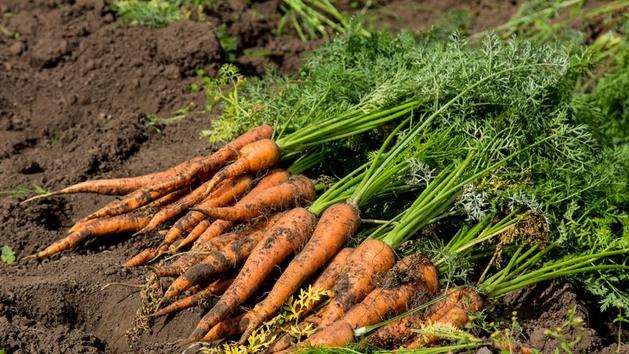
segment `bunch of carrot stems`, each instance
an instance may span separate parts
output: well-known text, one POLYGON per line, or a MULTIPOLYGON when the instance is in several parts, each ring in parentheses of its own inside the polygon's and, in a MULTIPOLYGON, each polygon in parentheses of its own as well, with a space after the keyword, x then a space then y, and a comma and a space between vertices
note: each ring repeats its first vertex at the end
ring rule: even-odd
MULTIPOLYGON (((540 210, 531 203, 507 204, 530 180, 531 173, 549 178, 548 161, 565 160, 556 166, 563 171, 587 162, 590 134, 567 115, 571 97, 566 88, 575 80, 567 59, 526 44, 496 42, 495 38, 488 40, 484 49, 469 48, 457 38, 448 43, 419 42, 407 49, 408 72, 396 74, 399 86, 392 101, 381 97, 388 84, 364 85, 364 100, 353 105, 330 106, 328 111, 337 114, 311 121, 302 118, 297 129, 286 129, 287 125, 258 125, 206 156, 198 156, 162 172, 136 177, 88 181, 36 198, 73 193, 124 195, 74 224, 69 235, 28 258, 47 258, 96 238, 119 233, 153 234, 159 238, 125 263, 126 268, 150 264, 150 271, 162 278, 173 278, 152 318, 175 313, 209 298, 217 300, 185 342, 213 342, 240 338, 237 343, 212 348, 217 351, 276 352, 299 350, 313 346, 344 346, 370 332, 366 341, 384 347, 422 348, 437 343, 439 336, 418 336, 412 329, 438 322, 458 328, 468 323, 470 313, 481 310, 487 300, 544 280, 581 273, 625 269, 623 264, 609 262, 626 256, 628 248, 616 245, 612 249, 574 252, 572 258, 558 251, 552 238, 537 244, 536 236, 520 227, 525 222, 541 223, 540 210), (359 157, 354 170, 324 188, 302 174, 316 166, 334 165, 338 146, 376 132, 386 137, 372 145, 374 152, 359 157), (443 291, 439 289, 450 282, 451 259, 467 264, 488 262, 476 287, 458 287, 443 291), (428 229, 460 224, 466 224, 433 254, 421 247, 420 235, 428 229), (380 210, 391 210, 376 228, 367 229, 361 219, 380 210), (511 258, 506 267, 496 269, 498 251, 511 258), (433 305, 426 314, 412 309, 427 302, 433 305), (292 161, 293 165, 286 170, 277 167, 292 161), (435 90, 428 92, 421 85, 433 85, 435 90)), ((353 42, 353 46, 368 45, 383 38, 376 36, 353 42)), ((357 61, 347 71, 361 71, 361 63, 357 61)))

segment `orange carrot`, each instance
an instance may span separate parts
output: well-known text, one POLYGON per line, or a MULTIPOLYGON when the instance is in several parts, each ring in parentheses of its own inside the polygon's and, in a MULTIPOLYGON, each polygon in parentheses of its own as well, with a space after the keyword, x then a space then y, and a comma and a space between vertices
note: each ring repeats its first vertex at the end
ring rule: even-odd
MULTIPOLYGON (((233 201, 250 188, 253 180, 250 176, 245 175, 235 178, 225 180, 213 191, 208 195, 203 184, 176 202, 162 209, 157 213, 153 217, 149 223, 141 232, 150 232, 169 219, 187 210, 198 203, 202 206, 214 207, 226 205, 233 201)), ((171 244, 175 239, 166 235, 165 244, 171 244)), ((202 216, 197 219, 202 221, 202 216)))
POLYGON ((219 170, 212 178, 206 186, 209 191, 213 190, 216 185, 225 179, 234 177, 248 173, 254 173, 270 167, 277 163, 280 157, 280 150, 276 143, 270 139, 260 139, 243 146, 238 150, 238 158, 232 163, 219 170))
POLYGON ((350 310, 339 320, 317 332, 305 342, 309 345, 315 346, 324 345, 345 345, 353 340, 353 330, 359 327, 375 324, 392 315, 405 311, 417 295, 418 291, 424 294, 434 294, 438 288, 438 277, 436 269, 429 259, 417 254, 406 257, 396 263, 395 267, 385 274, 382 285, 373 291, 361 302, 350 310), (350 328, 352 331, 347 332, 345 328, 350 328))
MULTIPOLYGON (((459 294, 450 294, 441 300, 432 307, 431 311, 424 322, 425 326, 436 322, 450 325, 456 328, 460 328, 469 322, 469 313, 480 311, 483 305, 482 297, 473 290, 469 288, 462 288, 454 290, 459 294), (452 304, 453 298, 458 300, 452 304)), ((418 337, 403 347, 406 349, 415 349, 424 347, 438 342, 441 338, 434 336, 416 336, 418 337)))
POLYGON ((177 301, 165 307, 151 315, 149 317, 154 318, 166 315, 186 309, 194 306, 202 300, 214 296, 222 294, 231 284, 233 282, 234 277, 217 280, 195 293, 177 301))
POLYGON ((91 193, 109 195, 118 195, 127 194, 133 191, 150 185, 182 171, 188 168, 194 162, 200 161, 205 157, 197 156, 197 157, 179 164, 167 170, 136 177, 107 179, 93 180, 86 181, 52 192, 30 198, 23 202, 26 202, 41 198, 64 194, 87 193, 91 193))
MULTIPOLYGON (((209 220, 203 220, 190 232, 188 236, 181 241, 176 247, 172 248, 171 251, 173 253, 193 242, 203 235, 202 240, 208 240, 219 235, 228 230, 234 222, 222 220, 215 220, 211 225, 209 220)), ((280 184, 288 179, 290 175, 285 171, 280 169, 276 169, 271 171, 258 182, 255 187, 236 204, 243 203, 249 200, 262 191, 266 189, 280 184)), ((206 218, 205 214, 191 210, 190 214, 201 216, 205 219, 206 218)), ((176 229, 173 233, 177 233, 176 229)))
POLYGON ((225 247, 219 250, 210 250, 208 255, 200 262, 191 267, 174 281, 167 290, 164 296, 166 298, 172 298, 193 286, 212 279, 239 265, 246 260, 263 235, 262 231, 241 237, 225 247))
POLYGON ((265 280, 275 267, 293 253, 297 252, 307 240, 311 233, 317 218, 304 208, 295 208, 282 215, 273 226, 266 229, 264 236, 252 252, 232 285, 226 291, 216 305, 204 316, 191 335, 191 340, 197 340, 205 336, 210 328, 231 314, 243 303, 254 294, 261 283, 265 280))
POLYGON ((133 232, 139 230, 148 223, 149 217, 144 215, 138 215, 132 214, 130 215, 123 215, 97 221, 87 225, 79 231, 74 232, 62 239, 54 243, 45 249, 31 256, 25 257, 25 259, 45 258, 66 250, 76 247, 90 239, 118 233, 133 232))
POLYGON ((138 267, 147 263, 158 255, 158 249, 155 247, 151 247, 141 251, 123 264, 124 267, 131 268, 138 267))
POLYGON ((280 210, 292 206, 299 205, 304 202, 311 201, 315 196, 314 185, 311 180, 304 176, 296 176, 283 183, 274 187, 269 188, 261 192, 246 202, 232 207, 221 207, 217 208, 207 207, 196 207, 192 209, 201 212, 212 218, 232 221, 252 219, 260 216, 264 213, 271 210, 280 210))
POLYGON ((338 251, 355 232, 360 224, 360 218, 358 209, 348 203, 337 203, 327 208, 322 215, 310 239, 302 251, 293 259, 277 281, 265 299, 259 303, 243 317, 241 325, 245 330, 240 342, 245 341, 253 331, 272 315, 298 290, 302 283, 315 273, 331 258, 335 255, 338 251))
MULTIPOLYGON (((239 151, 243 149, 250 152, 251 148, 244 148, 251 144, 262 139, 266 141, 272 134, 272 129, 269 125, 264 125, 253 129, 237 138, 206 158, 199 161, 195 161, 190 164, 189 168, 174 174, 171 178, 166 178, 161 182, 148 187, 136 190, 120 200, 109 204, 100 210, 88 216, 88 218, 95 218, 116 215, 130 211, 147 204, 156 199, 170 192, 193 184, 206 176, 212 171, 219 169, 229 161, 239 157, 239 151)), ((229 175, 224 172, 220 173, 220 178, 213 178, 213 183, 210 190, 214 188, 217 183, 227 178, 247 173, 247 168, 241 173, 229 175)), ((253 163, 252 166, 258 166, 253 163)))
MULTIPOLYGON (((310 286, 314 290, 328 290, 332 288, 336 281, 339 275, 345 268, 347 260, 354 250, 353 248, 344 248, 332 259, 325 269, 310 286)), ((285 334, 270 347, 268 352, 274 353, 288 348, 294 344, 297 340, 297 339, 288 334, 285 334)), ((300 330, 301 330, 312 324, 316 326, 320 323, 320 313, 316 313, 316 314, 309 316, 297 325, 300 330)), ((305 315, 311 312, 317 305, 317 303, 312 302, 309 307, 302 308, 300 312, 305 315)))
POLYGON ((230 337, 240 333, 240 329, 239 324, 241 319, 243 315, 242 314, 233 318, 222 321, 215 325, 201 340, 202 341, 210 342, 218 340, 224 338, 230 337))
POLYGON ((351 308, 357 303, 364 299, 376 286, 376 278, 379 273, 383 272, 394 266, 395 262, 395 255, 391 247, 381 241, 373 239, 368 239, 359 245, 348 259, 348 265, 345 271, 339 277, 331 290, 334 296, 326 307, 321 316, 320 328, 324 328, 340 318, 351 308))

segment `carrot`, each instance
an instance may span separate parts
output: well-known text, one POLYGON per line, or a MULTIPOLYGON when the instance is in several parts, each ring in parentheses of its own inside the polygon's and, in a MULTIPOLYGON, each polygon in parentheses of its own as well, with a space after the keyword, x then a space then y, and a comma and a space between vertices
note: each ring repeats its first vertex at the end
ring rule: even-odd
POLYGON ((207 207, 196 207, 192 209, 201 212, 212 218, 232 221, 245 220, 258 217, 270 210, 275 210, 282 209, 302 203, 314 199, 315 195, 314 185, 311 180, 304 176, 296 176, 283 183, 274 187, 269 188, 261 192, 246 202, 232 207, 221 207, 217 208, 207 207))
POLYGON ((31 259, 44 258, 75 247, 92 238, 106 236, 112 234, 137 231, 147 224, 150 218, 148 216, 132 214, 133 215, 123 215, 96 221, 87 225, 79 231, 74 232, 49 246, 45 249, 37 253, 24 258, 31 259))
MULTIPOLYGON (((314 290, 329 290, 334 284, 340 273, 344 270, 347 260, 354 250, 353 248, 344 248, 332 259, 325 269, 316 279, 310 287, 314 290)), ((298 340, 287 333, 279 338, 268 350, 271 353, 283 350, 293 345, 298 340)), ((320 321, 320 313, 309 316, 297 325, 299 329, 303 330, 310 324, 318 325, 320 321)), ((317 305, 316 303, 311 303, 310 307, 303 307, 300 312, 305 315, 311 312, 317 305)))
POLYGON ((295 253, 305 242, 310 235, 316 220, 315 216, 305 209, 301 208, 295 208, 282 215, 273 226, 266 229, 262 239, 252 252, 232 285, 226 291, 216 305, 204 316, 191 335, 190 339, 197 340, 201 338, 215 325, 226 317, 230 315, 245 301, 252 296, 265 278, 272 272, 273 268, 286 259, 291 253, 295 253))
MULTIPOLYGON (((456 328, 460 328, 469 322, 469 314, 478 311, 482 308, 483 304, 482 298, 473 290, 469 288, 456 289, 457 294, 446 297, 433 306, 432 311, 423 323, 426 325, 437 323, 447 324, 456 328), (453 298, 458 300, 452 304, 453 298)), ((418 349, 438 342, 441 338, 434 336, 420 336, 403 347, 406 349, 418 349)))
MULTIPOLYGON (((173 173, 171 177, 166 178, 161 182, 148 187, 136 190, 120 200, 111 203, 95 213, 88 216, 88 218, 93 218, 116 215, 133 210, 150 202, 174 190, 179 189, 192 184, 207 175, 212 171, 220 168, 228 161, 239 157, 239 151, 243 149, 250 152, 252 148, 247 146, 261 139, 267 141, 272 134, 272 128, 267 125, 263 125, 255 128, 235 139, 208 157, 199 161, 195 161, 186 169, 177 173, 173 173)), ((220 173, 220 178, 213 178, 213 182, 210 190, 214 188, 217 183, 227 178, 247 173, 247 168, 241 173, 229 175, 224 172, 220 173)), ((253 163, 252 166, 258 166, 253 163)))
MULTIPOLYGON (((222 220, 215 220, 212 224, 207 220, 203 220, 190 232, 188 236, 181 241, 176 247, 170 249, 174 253, 183 247, 197 240, 202 235, 204 235, 203 240, 208 240, 219 235, 224 232, 232 226, 233 222, 222 220), (206 234, 205 232, 209 227, 210 229, 206 234)), ((249 200, 262 191, 266 189, 280 184, 289 178, 289 173, 280 169, 276 169, 271 171, 258 182, 255 187, 236 204, 243 203, 249 200)), ((199 215, 205 218, 205 214, 194 211, 191 211, 190 214, 199 215)), ((176 233, 179 231, 174 231, 172 232, 176 233)))
POLYGON ((234 278, 232 276, 231 278, 221 279, 215 281, 211 283, 197 292, 191 295, 172 303, 151 315, 150 316, 151 318, 155 318, 177 312, 194 306, 202 300, 213 296, 222 294, 231 284, 234 278))
POLYGON ((404 258, 397 263, 394 268, 385 274, 382 285, 373 291, 361 302, 355 306, 340 319, 329 326, 319 331, 309 338, 306 343, 313 346, 324 345, 345 345, 353 341, 353 329, 377 323, 389 316, 394 315, 406 310, 418 293, 432 294, 438 290, 438 277, 436 269, 429 259, 417 254, 415 254, 404 258), (345 328, 350 328, 352 331, 347 332, 345 328))
POLYGON ((209 342, 215 341, 220 339, 230 337, 240 333, 240 328, 239 324, 243 315, 242 314, 233 318, 222 321, 215 325, 201 340, 209 342))
POLYGON ((192 286, 212 279, 235 267, 245 261, 264 234, 260 232, 247 235, 238 239, 219 250, 210 250, 208 255, 200 262, 192 266, 172 283, 165 293, 164 298, 172 298, 178 295, 192 286))
POLYGON ((234 162, 226 166, 217 172, 210 180, 206 186, 208 191, 213 190, 216 185, 225 179, 234 177, 248 173, 254 173, 270 167, 277 163, 280 157, 280 150, 276 143, 270 139, 260 139, 241 147, 238 152, 238 157, 234 162))
POLYGON ((330 302, 324 309, 325 309, 321 316, 320 328, 324 328, 340 318, 352 307, 363 299, 373 290, 376 285, 376 277, 379 273, 387 270, 394 266, 395 262, 395 255, 391 247, 381 241, 373 239, 368 239, 358 246, 349 258, 347 267, 340 275, 331 291, 334 295, 330 302))
POLYGON ((240 342, 247 339, 252 332, 279 309, 291 295, 295 293, 302 284, 306 280, 322 267, 328 260, 334 256, 337 252, 356 231, 360 223, 360 218, 358 209, 348 203, 337 203, 327 208, 322 215, 310 239, 302 251, 293 259, 277 281, 265 299, 259 303, 243 317, 241 325, 245 330, 240 342))
MULTIPOLYGON (((201 206, 211 206, 209 207, 223 206, 233 201, 250 188, 253 180, 250 176, 244 175, 236 178, 226 180, 219 185, 217 189, 207 195, 204 183, 175 203, 164 208, 154 215, 149 223, 141 232, 146 233, 154 230, 161 224, 173 217, 185 211, 201 201, 201 206)), ((170 244, 177 238, 168 237, 167 233, 165 243, 170 244)), ((202 214, 197 220, 202 220, 203 216, 202 214)))
MULTIPOLYGON (((366 343, 382 348, 388 348, 392 349, 402 346, 417 335, 412 330, 420 327, 425 322, 424 313, 417 312, 392 322, 376 330, 365 338, 366 343)), ((432 306, 430 310, 431 315, 427 318, 429 322, 434 322, 445 315, 451 309, 456 305, 461 297, 462 293, 459 289, 450 289, 445 299, 432 306)))
POLYGON ((124 267, 131 268, 138 267, 147 263, 152 259, 158 256, 158 248, 151 247, 146 249, 145 249, 128 260, 123 264, 124 267))
POLYGON ((23 202, 27 202, 42 198, 64 194, 89 193, 108 195, 118 195, 127 194, 137 189, 146 187, 173 174, 179 173, 187 168, 194 162, 200 161, 204 158, 198 155, 197 157, 179 164, 167 170, 136 177, 107 179, 85 181, 62 189, 30 198, 23 202))
POLYGON ((265 228, 275 223, 280 214, 276 214, 266 220, 255 223, 246 229, 236 232, 225 233, 209 241, 199 245, 195 248, 184 254, 172 263, 166 266, 156 267, 152 269, 154 273, 161 277, 168 277, 179 276, 192 266, 200 262, 209 255, 211 251, 224 249, 234 242, 241 238, 248 237, 258 237, 252 234, 263 233, 265 228))

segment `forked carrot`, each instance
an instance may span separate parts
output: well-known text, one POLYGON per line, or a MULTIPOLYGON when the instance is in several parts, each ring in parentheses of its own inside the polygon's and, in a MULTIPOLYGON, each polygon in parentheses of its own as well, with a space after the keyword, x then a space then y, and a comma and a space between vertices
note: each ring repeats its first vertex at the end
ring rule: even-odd
POLYGON ((210 250, 208 255, 200 262, 192 266, 184 273, 176 279, 172 283, 165 293, 164 297, 169 299, 174 297, 193 286, 213 279, 232 269, 245 261, 264 234, 260 232, 255 232, 238 239, 219 250, 210 250))
POLYGON ((222 294, 231 284, 235 277, 230 277, 225 279, 220 279, 213 282, 197 292, 182 299, 178 300, 150 315, 151 318, 155 318, 177 312, 194 306, 204 299, 222 294))
POLYGON ((35 254, 24 258, 25 260, 49 257, 60 252, 74 248, 90 239, 118 233, 134 232, 145 226, 151 217, 143 215, 129 214, 114 217, 96 221, 87 225, 79 231, 74 232, 49 246, 45 249, 35 254))
POLYGON ((381 286, 374 290, 361 302, 355 306, 340 319, 329 326, 319 331, 309 338, 305 343, 312 346, 329 345, 346 345, 354 339, 353 330, 360 327, 377 323, 389 316, 401 313, 407 309, 419 291, 425 295, 434 294, 438 288, 438 279, 437 270, 429 259, 417 254, 406 257, 396 263, 395 267, 385 274, 381 286), (348 333, 347 328, 352 329, 348 333))
POLYGON ((264 236, 252 252, 232 285, 226 291, 216 305, 204 316, 191 335, 190 340, 197 340, 203 338, 212 327, 233 313, 237 308, 253 295, 260 285, 268 276, 276 266, 286 259, 290 254, 295 253, 303 246, 310 235, 317 219, 308 210, 301 208, 295 208, 282 215, 273 226, 266 229, 264 236))
POLYGON ((232 207, 220 207, 216 208, 208 207, 196 207, 192 209, 201 212, 208 216, 216 219, 237 221, 250 219, 258 217, 269 211, 279 210, 313 200, 315 196, 315 192, 314 185, 311 180, 304 176, 294 176, 287 181, 279 185, 267 189, 261 192, 246 202, 232 207))
POLYGON ((304 248, 290 263, 286 269, 275 283, 272 289, 264 300, 260 302, 244 316, 241 325, 245 330, 241 338, 241 342, 245 341, 253 331, 272 315, 298 290, 301 285, 335 255, 338 251, 355 232, 360 224, 360 218, 358 209, 348 203, 337 203, 327 208, 323 213, 310 239, 304 248))

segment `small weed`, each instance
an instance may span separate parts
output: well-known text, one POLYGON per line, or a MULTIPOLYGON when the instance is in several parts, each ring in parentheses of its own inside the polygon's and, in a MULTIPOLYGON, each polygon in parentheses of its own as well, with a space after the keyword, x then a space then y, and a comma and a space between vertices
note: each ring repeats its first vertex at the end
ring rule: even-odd
POLYGON ((576 346, 582 341, 584 328, 584 320, 576 315, 576 307, 571 308, 566 315, 566 319, 562 325, 553 330, 547 330, 543 333, 548 337, 557 340, 560 345, 553 352, 553 354, 562 354, 560 353, 572 354, 576 346), (566 332, 570 329, 574 329, 576 333, 572 336, 567 335, 566 332))
POLYGON ((182 18, 182 13, 179 7, 171 1, 161 0, 152 0, 148 1, 136 0, 116 0, 111 4, 112 8, 117 14, 119 22, 134 26, 136 25, 156 28, 166 26, 182 18))
MULTIPOLYGON (((6 245, 3 245, 0 257, 1 261, 7 265, 11 265, 12 264, 16 261, 16 257, 15 253, 12 249, 12 248, 6 245)), ((3 350, 0 350, 0 354, 2 354, 3 350)))
POLYGON ((143 124, 146 129, 152 129, 161 134, 162 129, 166 126, 177 122, 185 118, 191 109, 195 107, 194 103, 190 102, 185 106, 175 111, 173 116, 165 118, 159 117, 154 114, 146 114, 142 121, 143 124))
POLYGON ((225 24, 222 24, 215 28, 215 34, 225 55, 225 60, 228 62, 232 62, 236 59, 237 40, 236 38, 227 34, 227 28, 225 24))
POLYGON ((613 323, 617 324, 618 328, 617 333, 617 346, 616 353, 620 353, 620 349, 623 343, 622 333, 622 324, 625 323, 629 323, 629 319, 625 317, 623 309, 621 305, 617 305, 618 311, 618 315, 614 318, 613 323))

